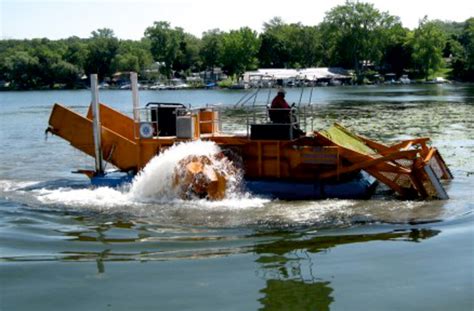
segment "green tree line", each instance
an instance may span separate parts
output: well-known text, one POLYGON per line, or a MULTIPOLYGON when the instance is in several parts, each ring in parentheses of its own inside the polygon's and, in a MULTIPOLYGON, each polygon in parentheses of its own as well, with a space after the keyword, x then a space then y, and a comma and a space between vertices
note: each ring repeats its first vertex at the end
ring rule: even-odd
POLYGON ((113 30, 105 28, 93 31, 89 38, 72 37, 60 40, 37 39, 25 40, 0 40, 0 80, 6 82, 14 89, 52 88, 58 85, 68 88, 76 87, 81 77, 98 72, 100 79, 107 79, 117 72, 137 71, 143 76, 151 75, 149 69, 154 66, 159 68, 159 75, 163 78, 188 75, 193 72, 210 71, 219 66, 227 75, 238 77, 246 71, 261 68, 341 67, 354 70, 356 77, 362 78, 370 70, 375 69, 383 73, 391 72, 398 75, 409 73, 412 77, 426 79, 441 70, 449 73, 452 79, 474 82, 474 17, 460 23, 422 19, 416 29, 412 30, 403 27, 398 17, 379 10, 369 3, 348 1, 327 12, 322 22, 315 26, 307 26, 300 23, 286 23, 280 18, 276 17, 265 23, 261 34, 247 27, 226 32, 215 28, 205 32, 199 38, 165 21, 156 22, 145 30, 142 40, 121 40, 115 36, 113 30))

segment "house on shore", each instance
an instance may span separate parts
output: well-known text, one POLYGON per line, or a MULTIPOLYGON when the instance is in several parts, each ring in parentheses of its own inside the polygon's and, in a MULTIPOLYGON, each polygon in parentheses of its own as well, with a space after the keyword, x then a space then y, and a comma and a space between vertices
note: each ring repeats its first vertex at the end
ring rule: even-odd
POLYGON ((350 84, 352 81, 352 75, 345 69, 337 67, 321 67, 317 68, 291 69, 262 68, 255 71, 249 71, 244 73, 243 77, 243 81, 251 87, 270 87, 274 85, 281 85, 287 87, 309 85, 333 85, 350 84))

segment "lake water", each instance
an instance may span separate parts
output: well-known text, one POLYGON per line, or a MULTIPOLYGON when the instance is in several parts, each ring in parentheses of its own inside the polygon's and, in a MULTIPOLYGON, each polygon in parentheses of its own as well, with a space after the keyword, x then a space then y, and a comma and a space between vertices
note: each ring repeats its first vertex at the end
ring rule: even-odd
MULTIPOLYGON (((70 171, 93 166, 93 161, 57 137, 44 138, 52 103, 60 102, 81 112, 86 111, 90 98, 89 91, 2 92, 0 99, 0 310, 442 310, 474 310, 474 85, 419 85, 414 86, 332 87, 314 89, 311 100, 315 113, 314 129, 321 129, 336 121, 372 138, 387 142, 414 136, 429 136, 440 150, 456 178, 446 186, 450 199, 445 201, 400 201, 381 188, 371 201, 334 200, 290 202, 269 200, 243 193, 234 195, 221 202, 166 200, 147 202, 131 199, 126 189, 90 188, 87 179, 70 171)), ((140 102, 181 102, 194 105, 215 104, 231 108, 247 91, 185 90, 181 91, 141 91, 140 102)), ((126 113, 131 113, 131 93, 126 91, 101 91, 100 100, 126 113)), ((227 129, 242 130, 244 122, 228 110, 224 112, 227 129)), ((302 93, 297 89, 289 89, 287 97, 290 102, 298 102, 302 93)), ((269 92, 261 90, 259 100, 266 101, 269 92)), ((309 89, 301 100, 309 103, 309 89)))

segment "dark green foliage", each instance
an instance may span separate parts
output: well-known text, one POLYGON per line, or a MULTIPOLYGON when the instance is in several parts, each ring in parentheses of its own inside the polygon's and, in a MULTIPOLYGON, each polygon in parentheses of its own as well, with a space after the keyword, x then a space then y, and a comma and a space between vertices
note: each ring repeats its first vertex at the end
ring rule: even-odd
POLYGON ((270 22, 264 24, 264 32, 260 37, 261 43, 258 55, 260 62, 260 66, 266 68, 300 68, 317 66, 322 63, 322 59, 323 51, 321 41, 321 34, 318 27, 314 27, 304 26, 299 23, 295 24, 285 24, 281 18, 273 18, 270 22))
POLYGON ((151 54, 149 41, 145 40, 140 41, 124 40, 125 41, 120 41, 120 45, 116 56, 112 64, 112 66, 116 71, 121 72, 140 72, 144 70, 153 63, 153 58, 151 54))
POLYGON ((78 68, 84 68, 85 63, 88 56, 87 42, 77 37, 71 37, 63 41, 63 44, 67 47, 63 56, 64 60, 74 65, 78 68))
POLYGON ((215 67, 220 66, 219 59, 220 61, 220 55, 222 51, 222 37, 223 33, 218 29, 214 29, 204 33, 201 40, 201 47, 199 53, 203 69, 208 69, 212 71, 215 67))
POLYGON ((429 74, 441 68, 444 64, 443 57, 443 53, 446 43, 446 37, 440 26, 433 22, 429 22, 426 17, 420 22, 419 27, 414 31, 413 35, 409 40, 413 49, 412 58, 415 69, 418 70, 422 77, 427 78, 429 74))
POLYGON ((463 80, 470 81, 474 81, 474 18, 469 18, 464 24, 462 32, 459 36, 459 43, 454 46, 453 51, 453 58, 452 62, 453 74, 454 77, 463 80))
POLYGON ((367 3, 347 1, 344 5, 336 6, 327 13, 323 23, 323 41, 327 41, 331 46, 327 47, 329 51, 328 57, 330 64, 355 69, 357 74, 364 69, 363 67, 367 62, 380 65, 388 46, 392 45, 392 33, 401 27, 399 18, 377 10, 372 4, 367 3))
POLYGON ((84 39, 76 37, 53 41, 46 39, 18 40, 0 40, 0 82, 8 82, 10 89, 30 89, 64 87, 73 88, 84 84, 83 78, 92 73, 97 73, 101 80, 111 80, 113 73, 135 71, 143 78, 152 81, 164 77, 168 78, 186 76, 193 72, 211 71, 220 66, 228 75, 240 77, 245 71, 261 68, 297 68, 337 66, 355 70, 360 80, 372 74, 392 72, 399 76, 408 72, 412 76, 427 78, 447 66, 453 79, 469 81, 474 81, 474 17, 462 23, 423 19, 418 27, 411 31, 402 27, 398 17, 377 10, 371 3, 348 1, 327 12, 323 22, 316 26, 306 26, 299 23, 287 24, 281 18, 275 17, 263 25, 263 32, 259 34, 247 27, 225 32, 215 29, 203 33, 202 38, 197 38, 178 27, 172 28, 167 21, 157 21, 145 30, 144 37, 140 41, 118 40, 111 29, 104 28, 92 32, 91 37, 84 39))
POLYGON ((105 77, 108 77, 116 71, 113 65, 114 60, 118 53, 119 45, 119 40, 114 35, 113 31, 105 28, 92 32, 92 37, 89 41, 87 47, 87 54, 84 69, 86 76, 96 72, 101 80, 105 77))
POLYGON ((154 60, 163 64, 162 70, 164 74, 170 77, 172 72, 172 68, 174 63, 177 58, 180 47, 180 41, 182 40, 183 32, 181 28, 171 29, 168 22, 161 21, 159 22, 155 22, 153 26, 147 28, 145 32, 145 37, 150 40, 151 46, 151 52, 154 60))
POLYGON ((39 63, 38 58, 31 56, 28 52, 24 51, 16 51, 16 52, 2 59, 2 72, 4 72, 4 77, 1 77, 10 82, 14 87, 22 89, 33 88, 37 87, 39 85, 38 81, 39 77, 39 63))
POLYGON ((79 67, 68 62, 65 58, 65 54, 67 50, 67 46, 62 41, 52 41, 45 39, 36 39, 29 41, 12 40, 6 41, 2 41, 0 57, 1 79, 9 82, 13 88, 22 89, 26 89, 46 87, 51 88, 56 84, 64 84, 71 86, 77 78, 79 71, 79 67))
POLYGON ((243 27, 238 30, 234 30, 223 35, 222 40, 222 52, 220 56, 220 62, 222 65, 224 71, 231 76, 236 75, 238 76, 242 74, 247 70, 255 70, 258 66, 258 62, 257 55, 260 44, 260 42, 257 36, 256 32, 247 27, 243 27))
POLYGON ((290 60, 288 41, 283 32, 283 30, 286 26, 281 18, 274 18, 268 23, 264 23, 264 33, 260 36, 261 40, 261 45, 259 51, 260 66, 264 68, 286 68, 290 60))
POLYGON ((199 55, 199 53, 201 42, 200 40, 191 34, 185 33, 181 30, 181 34, 179 42, 179 46, 176 58, 172 66, 173 70, 177 72, 184 73, 189 73, 192 71, 198 71, 201 67, 201 61, 199 55))

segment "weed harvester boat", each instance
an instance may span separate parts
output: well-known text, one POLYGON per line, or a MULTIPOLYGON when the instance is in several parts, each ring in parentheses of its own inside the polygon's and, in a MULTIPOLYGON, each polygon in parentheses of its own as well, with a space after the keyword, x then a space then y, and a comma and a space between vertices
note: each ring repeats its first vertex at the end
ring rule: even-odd
MULTIPOLYGON (((429 138, 415 138, 388 145, 383 144, 357 134, 339 124, 335 124, 326 130, 314 131, 302 135, 297 128, 297 122, 281 123, 268 121, 268 109, 262 109, 258 113, 256 104, 247 110, 245 116, 247 130, 245 134, 226 134, 221 131, 221 113, 215 107, 191 108, 175 103, 150 103, 139 109, 136 76, 132 72, 133 116, 128 116, 98 101, 97 75, 91 75, 92 103, 87 114, 83 116, 60 104, 54 104, 51 114, 47 131, 66 140, 75 148, 95 158, 95 170, 79 170, 91 178, 92 184, 98 186, 115 186, 132 180, 133 176, 140 172, 152 158, 164 152, 170 147, 179 143, 199 140, 211 141, 220 146, 222 152, 218 157, 224 158, 233 169, 242 169, 246 189, 257 194, 283 199, 311 199, 340 198, 363 199, 370 198, 378 182, 383 183, 403 199, 448 199, 447 194, 440 180, 448 180, 453 178, 440 153, 436 148, 429 145, 429 138), (119 170, 115 172, 104 172, 104 161, 112 164, 119 170)), ((207 157, 194 156, 179 161, 171 187, 175 187, 182 197, 194 197, 189 193, 212 199, 222 199, 225 195, 228 176, 211 165, 207 157)))

